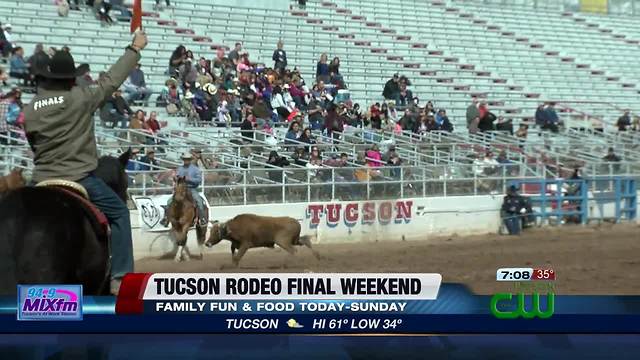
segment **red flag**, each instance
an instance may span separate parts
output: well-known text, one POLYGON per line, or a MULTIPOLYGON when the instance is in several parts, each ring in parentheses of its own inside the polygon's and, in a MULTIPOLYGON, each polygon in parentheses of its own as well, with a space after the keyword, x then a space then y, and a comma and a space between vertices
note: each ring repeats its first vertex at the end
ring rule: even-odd
POLYGON ((142 30, 142 0, 134 0, 133 9, 133 13, 130 24, 130 29, 131 33, 135 33, 134 32, 139 29, 142 30))

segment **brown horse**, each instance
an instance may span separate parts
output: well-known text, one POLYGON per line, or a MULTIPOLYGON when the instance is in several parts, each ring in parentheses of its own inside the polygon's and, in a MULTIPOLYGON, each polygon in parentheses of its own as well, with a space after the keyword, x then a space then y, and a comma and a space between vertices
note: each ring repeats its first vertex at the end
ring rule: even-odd
POLYGON ((177 247, 177 251, 174 259, 177 263, 183 260, 189 261, 190 257, 189 251, 186 245, 189 230, 195 223, 196 227, 197 239, 200 252, 201 261, 203 257, 203 247, 207 229, 207 225, 201 226, 197 220, 197 214, 196 201, 192 198, 191 191, 187 188, 187 183, 184 177, 178 177, 172 202, 167 209, 167 218, 171 224, 170 235, 177 247))
POLYGON ((8 175, 4 176, 0 176, 0 195, 16 189, 21 188, 25 186, 25 182, 22 176, 23 169, 13 169, 8 175))

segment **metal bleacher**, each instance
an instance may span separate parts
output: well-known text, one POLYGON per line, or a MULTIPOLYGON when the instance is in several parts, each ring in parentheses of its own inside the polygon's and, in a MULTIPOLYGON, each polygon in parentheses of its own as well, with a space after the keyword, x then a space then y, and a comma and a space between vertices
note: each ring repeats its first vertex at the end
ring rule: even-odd
MULTIPOLYGON (((358 128, 346 128, 339 143, 315 133, 325 161, 346 152, 350 158, 346 168, 324 167, 320 181, 308 168, 294 163, 282 170, 266 163, 271 150, 291 159, 297 145, 285 144, 286 128, 275 127, 273 134, 256 130, 248 140, 238 128, 196 127, 179 118, 169 118, 163 109, 149 107, 170 125, 153 136, 140 130, 108 129, 96 124, 100 154, 116 154, 132 146, 144 150, 153 147, 160 164, 156 171, 129 171, 131 194, 158 194, 171 192, 172 171, 179 163, 179 155, 194 148, 202 150, 205 166, 203 188, 211 205, 275 202, 326 201, 337 199, 383 199, 403 197, 502 194, 510 182, 569 177, 574 168, 581 168, 584 176, 623 176, 637 178, 640 174, 640 136, 636 133, 617 133, 612 126, 622 109, 628 108, 637 115, 640 73, 632 63, 640 51, 636 44, 630 44, 575 19, 584 18, 632 38, 640 38, 639 20, 628 19, 618 22, 616 18, 538 10, 546 17, 545 26, 539 26, 533 11, 465 1, 363 0, 308 1, 303 10, 294 3, 288 11, 247 8, 230 5, 213 8, 204 0, 183 0, 162 12, 151 11, 151 2, 145 2, 144 26, 150 41, 142 59, 148 85, 157 92, 164 86, 170 53, 181 43, 198 56, 212 57, 215 47, 231 47, 240 40, 252 59, 271 65, 271 55, 278 40, 284 40, 290 66, 298 67, 306 79, 314 79, 316 62, 322 52, 341 59, 341 70, 354 101, 365 105, 381 100, 383 84, 397 71, 411 79, 410 89, 425 103, 430 99, 439 108, 446 108, 457 129, 453 133, 395 134, 358 128), (477 135, 466 133, 465 111, 471 94, 485 99, 496 114, 519 121, 529 121, 541 101, 558 101, 564 121, 598 118, 606 123, 605 132, 568 128, 557 135, 531 128, 529 136, 521 139, 499 131, 477 135), (364 151, 376 142, 384 149, 394 144, 403 162, 401 167, 383 167, 377 176, 361 162, 364 151), (487 151, 506 154, 509 164, 486 166, 477 160, 487 151), (612 164, 601 159, 612 146, 623 161, 612 164), (343 173, 366 172, 366 176, 345 181, 343 173), (615 52, 627 55, 621 60, 610 54, 615 52)), ((78 63, 90 63, 94 76, 114 62, 131 37, 126 22, 103 28, 89 11, 71 12, 68 18, 58 17, 50 1, 0 0, 0 20, 13 24, 15 41, 30 54, 36 43, 58 47, 69 45, 78 63)), ((0 149, 0 174, 14 167, 31 168, 30 151, 20 131, 14 131, 4 139, 11 144, 0 149)))

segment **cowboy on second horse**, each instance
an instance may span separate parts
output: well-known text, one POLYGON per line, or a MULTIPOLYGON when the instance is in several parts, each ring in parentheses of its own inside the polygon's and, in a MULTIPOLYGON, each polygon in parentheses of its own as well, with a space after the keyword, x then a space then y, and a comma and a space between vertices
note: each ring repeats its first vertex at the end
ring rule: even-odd
MULTIPOLYGON (((178 168, 176 176, 185 178, 189 190, 192 198, 196 203, 198 218, 198 224, 201 226, 206 226, 208 221, 203 198, 199 193, 199 186, 202 181, 202 172, 198 167, 192 163, 192 155, 188 153, 184 153, 181 157, 183 161, 183 165, 178 168)), ((168 226, 168 220, 167 213, 165 210, 165 216, 161 223, 164 227, 168 226)), ((170 197, 167 203, 167 210, 174 198, 170 197)))

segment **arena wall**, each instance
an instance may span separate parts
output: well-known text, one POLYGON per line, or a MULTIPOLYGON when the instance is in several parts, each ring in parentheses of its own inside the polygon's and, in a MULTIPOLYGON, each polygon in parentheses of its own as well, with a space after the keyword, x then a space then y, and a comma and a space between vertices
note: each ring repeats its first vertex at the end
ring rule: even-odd
MULTIPOLYGON (((225 221, 239 214, 248 213, 270 216, 289 216, 299 220, 302 225, 302 234, 316 234, 318 243, 416 240, 429 241, 429 237, 456 234, 460 235, 494 233, 498 231, 500 224, 499 210, 502 200, 502 195, 441 197, 377 201, 307 203, 244 205, 219 207, 212 207, 210 211, 214 220, 225 221)), ((151 256, 158 256, 170 251, 173 246, 164 230, 154 231, 143 225, 138 210, 134 210, 131 215, 134 234, 134 255, 136 259, 151 256)), ((187 245, 192 249, 196 249, 195 231, 191 231, 187 245)), ((228 246, 219 245, 209 251, 229 252, 228 246)))

